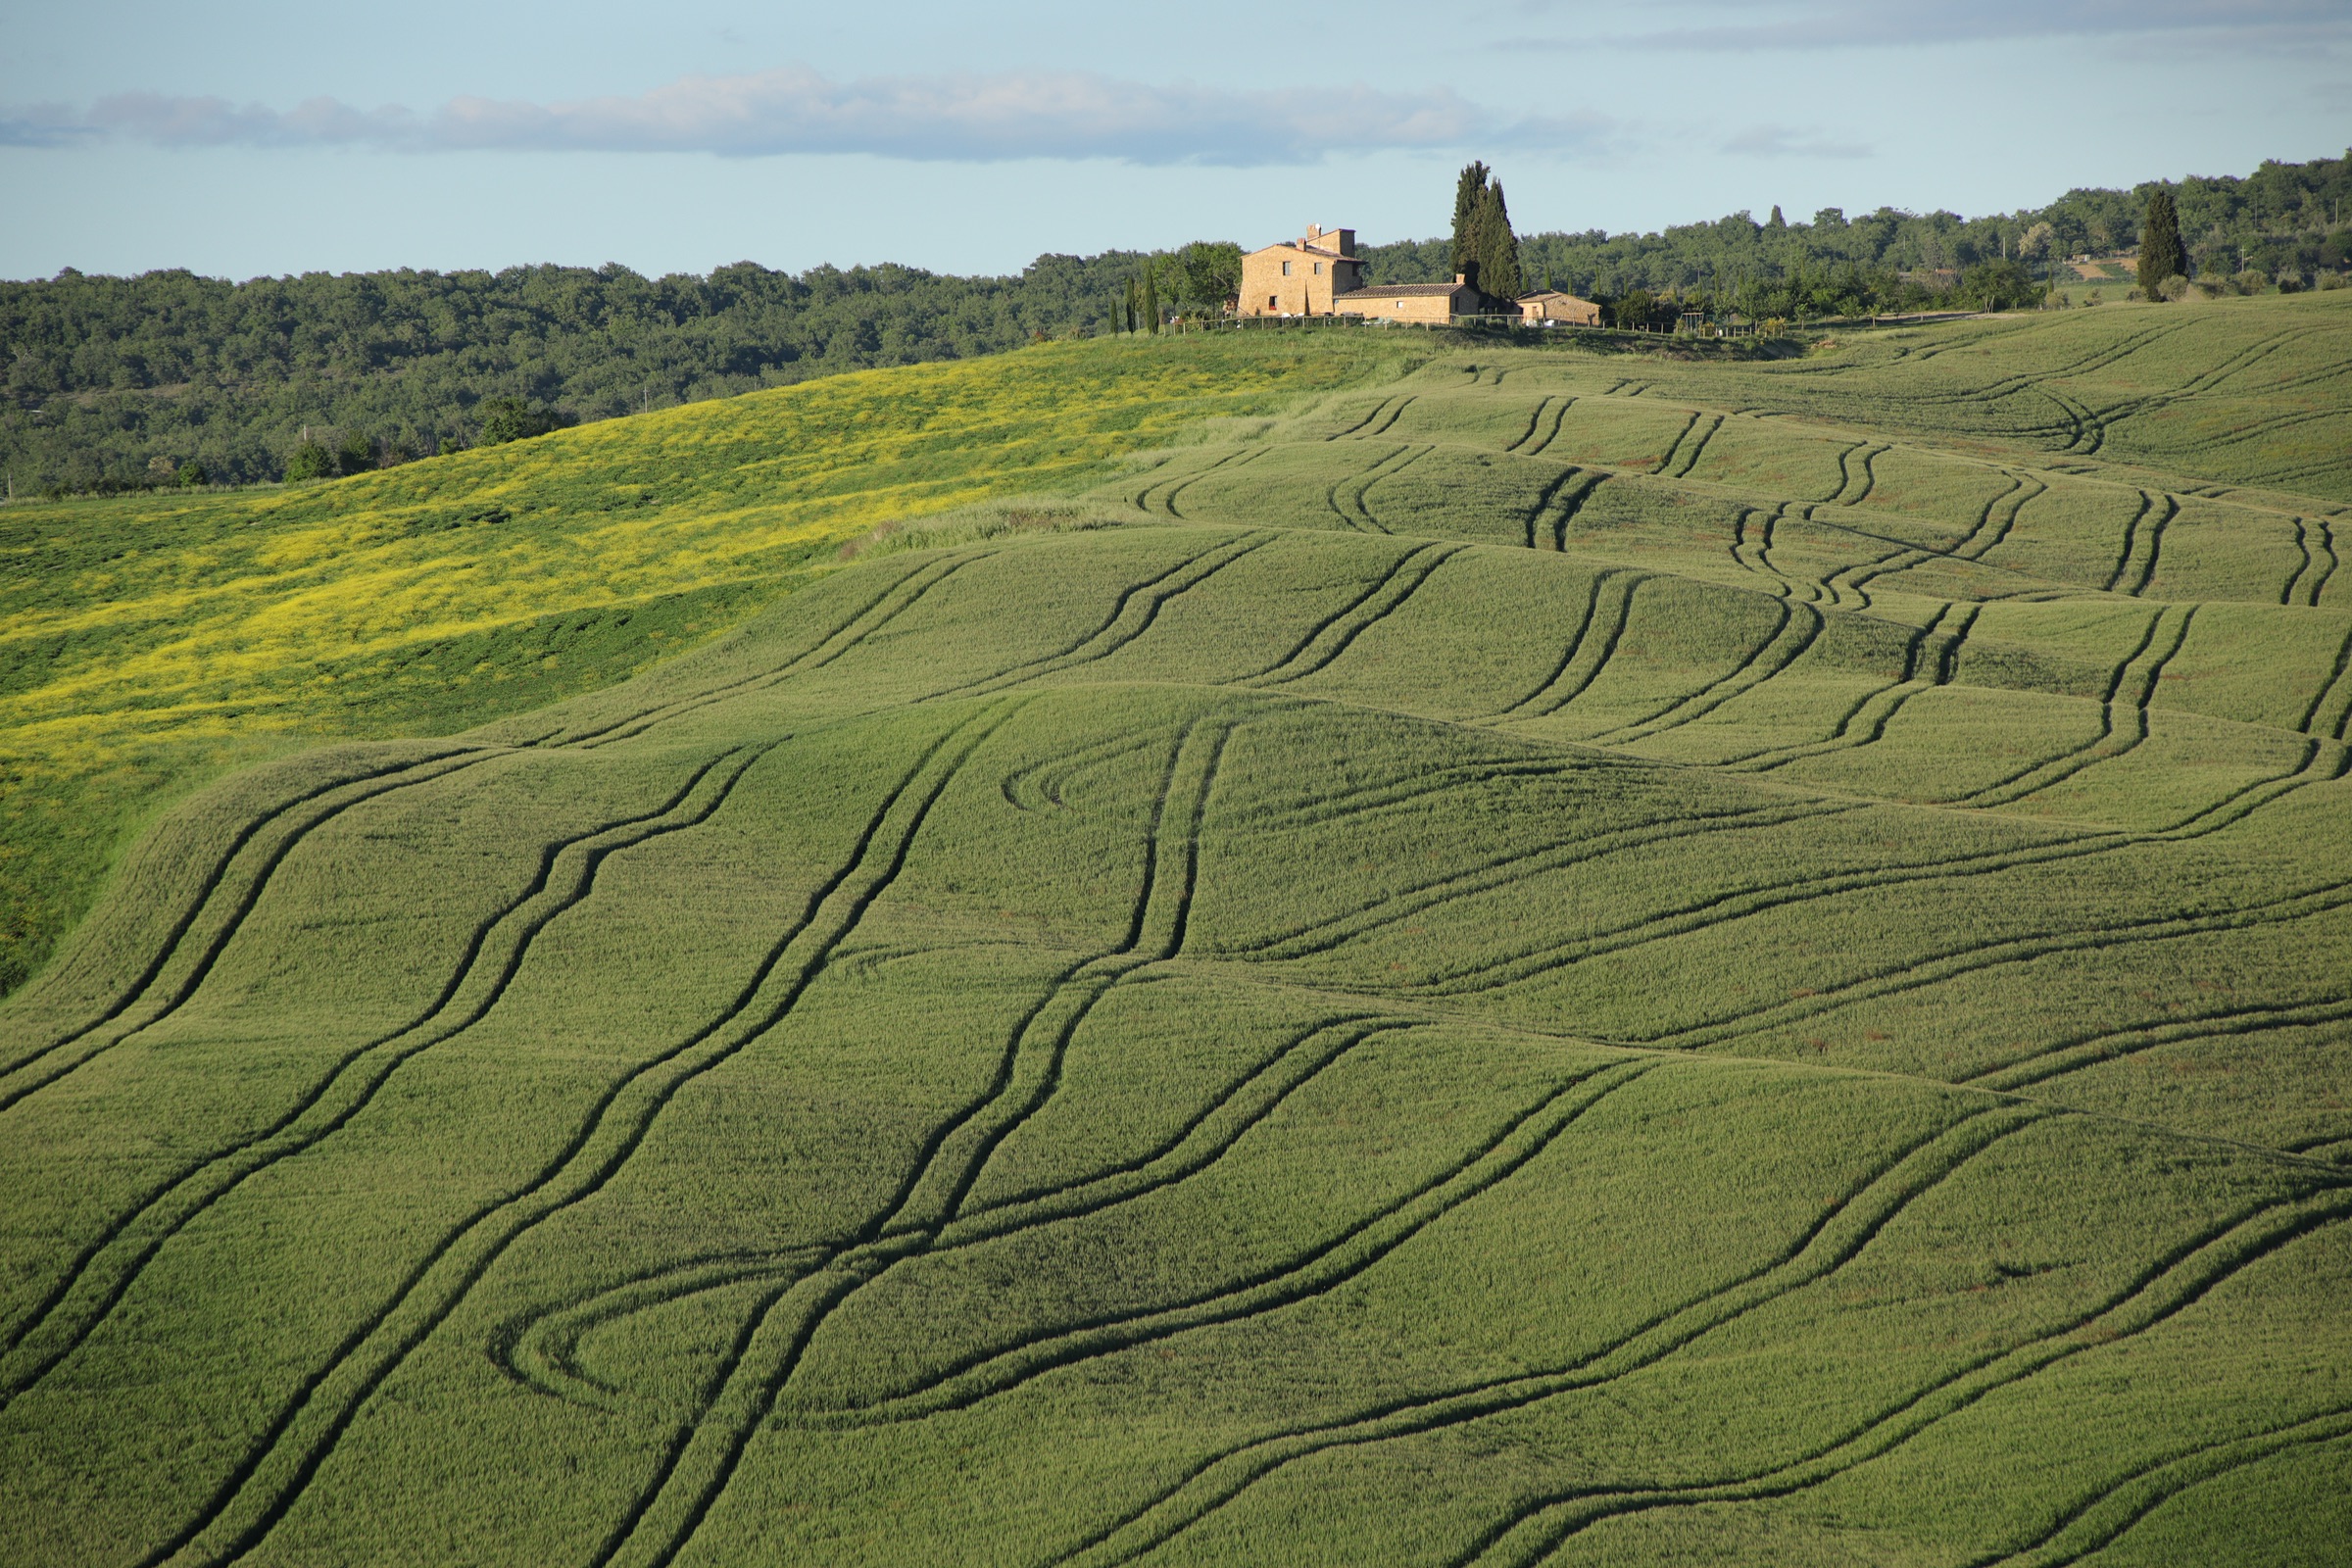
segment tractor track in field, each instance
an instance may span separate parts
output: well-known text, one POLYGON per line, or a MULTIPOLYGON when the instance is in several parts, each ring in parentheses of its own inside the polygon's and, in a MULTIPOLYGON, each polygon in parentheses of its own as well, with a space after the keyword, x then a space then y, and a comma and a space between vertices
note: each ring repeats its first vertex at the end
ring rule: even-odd
POLYGON ((1235 563, 1276 541, 1281 535, 1269 530, 1250 530, 1196 553, 1152 577, 1122 589, 1107 613, 1091 630, 1064 643, 1060 648, 992 673, 926 693, 926 702, 994 694, 1019 684, 1109 658, 1142 637, 1155 622, 1159 612, 1170 602, 1197 587, 1235 563))
POLYGON ((1158 509, 1173 520, 1188 520, 1177 503, 1181 495, 1206 478, 1229 476, 1234 470, 1247 466, 1275 449, 1270 446, 1258 445, 1241 450, 1170 484, 1159 493, 1157 500, 1158 509))
POLYGON ((137 976, 91 1019, 22 1054, 0 1071, 0 1111, 4 1111, 110 1047, 172 1014, 195 993, 234 932, 277 865, 310 831, 358 805, 408 785, 428 782, 513 750, 493 747, 452 747, 347 774, 335 775, 250 816, 211 862, 137 976), (259 849, 260 864, 241 878, 232 877, 232 866, 263 833, 307 806, 317 808, 277 842, 259 849), (126 1015, 161 983, 167 993, 146 1015, 58 1065, 50 1061, 126 1015), (195 928, 218 896, 225 897, 231 908, 211 933, 198 935, 195 928), (197 947, 186 973, 166 984, 165 973, 192 939, 197 947), (51 1066, 37 1077, 27 1071, 46 1062, 51 1066), (346 799, 327 800, 340 790, 346 799))
POLYGON ((1171 749, 1146 837, 1147 858, 1127 932, 1115 947, 1064 969, 1011 1031, 994 1081, 977 1098, 934 1127, 892 1200, 863 1225, 847 1247, 762 1303, 718 1373, 702 1410, 674 1434, 656 1475, 598 1553, 597 1564, 660 1564, 671 1561, 732 1479, 751 1435, 772 1415, 810 1340, 838 1306, 906 1257, 923 1253, 952 1221, 996 1148, 1050 1100, 1058 1083, 1060 1058, 1080 1023, 1102 996, 1130 973, 1182 952, 1197 874, 1200 826, 1234 721, 1210 718, 1186 727, 1171 749))
POLYGON ((830 662, 901 614, 935 587, 981 556, 966 555, 921 564, 889 584, 797 658, 715 689, 662 703, 589 730, 563 727, 517 745, 460 746, 325 782, 248 820, 211 866, 141 973, 99 1016, 0 1070, 0 1113, 116 1044, 176 1012, 193 997, 261 897, 280 862, 315 831, 356 806, 402 789, 430 784, 472 765, 535 751, 590 750, 634 736, 710 704, 770 685, 830 662), (77 1043, 124 1015, 161 979, 212 904, 224 890, 229 904, 182 976, 141 1021, 33 1080, 8 1081, 30 1065, 77 1043), (240 879, 231 874, 238 858, 263 831, 306 805, 318 808, 272 847, 264 850, 259 863, 240 879), (339 789, 348 792, 345 800, 326 800, 339 789))
MULTIPOLYGON (((327 820, 361 803, 406 783, 422 783, 399 777, 439 767, 425 781, 496 755, 508 755, 505 748, 476 748, 458 745, 418 757, 407 757, 354 773, 333 773, 300 793, 250 815, 213 859, 138 974, 88 1021, 58 1034, 0 1068, 0 1110, 72 1069, 58 1069, 36 1085, 12 1080, 43 1060, 84 1041, 130 1011, 160 981, 213 901, 230 882, 230 867, 262 832, 303 807, 318 807, 318 820, 327 820), (338 789, 354 793, 349 802, 326 802, 338 789), (384 785, 380 790, 367 790, 367 785, 384 785)), ((194 993, 227 937, 212 932, 212 938, 197 938, 205 952, 195 956, 191 975, 181 977, 154 1014, 123 1032, 129 1034, 163 1017, 194 993)), ((300 829, 275 851, 264 850, 264 868, 244 879, 246 890, 229 898, 258 898, 260 885, 302 833, 300 829)))
POLYGON ((1607 476, 1569 466, 1542 489, 1524 518, 1524 547, 1531 550, 1547 549, 1555 553, 1564 551, 1567 528, 1577 513, 1607 476))
POLYGON ((1288 650, 1271 662, 1226 683, 1240 688, 1295 679, 1328 663, 1365 627, 1401 604, 1443 561, 1468 546, 1428 541, 1396 555, 1382 573, 1342 606, 1324 615, 1297 637, 1288 650), (1319 650, 1329 650, 1308 666, 1284 674, 1316 655, 1319 650))
POLYGON ((1155 514, 1181 521, 1181 514, 1172 508, 1171 499, 1177 492, 1223 467, 1263 455, 1268 448, 1262 446, 1235 447, 1207 464, 1168 475, 1161 469, 1153 469, 1153 475, 1129 495, 1128 502, 1134 509, 1147 514, 1155 514))
POLYGON ((735 748, 704 761, 657 809, 613 820, 541 847, 534 876, 521 893, 476 924, 450 977, 429 1005, 405 1025, 344 1054, 273 1122, 235 1145, 210 1154, 152 1188, 112 1218, 30 1312, 0 1339, 0 1408, 38 1384, 107 1318, 168 1243, 244 1182, 330 1137, 368 1106, 383 1084, 407 1061, 465 1033, 490 1013, 506 996, 538 935, 560 915, 587 902, 602 862, 612 855, 710 820, 751 767, 782 739, 762 745, 735 748), (705 781, 715 778, 713 787, 695 799, 705 781))
MULTIPOLYGON (((1730 888, 1566 941, 1548 941, 1500 956, 1476 961, 1384 988, 1398 996, 1446 996, 1492 991, 1597 957, 1707 930, 1765 912, 1858 892, 1988 875, 2141 846, 2143 841, 2117 830, 2034 846, 1873 869, 1830 872, 1730 888)), ((1653 1042, 1629 1040, 1612 1043, 1645 1045, 1653 1042)), ((1825 808, 1816 815, 1841 814, 1825 808)), ((1845 809, 1866 809, 1856 803, 1845 809)))
POLYGON ((2340 1405, 2301 1420, 2193 1446, 2148 1462, 2071 1505, 2040 1538, 2003 1556, 1976 1558, 1967 1568, 2066 1568, 2119 1541, 2163 1504, 2185 1492, 2244 1467, 2300 1448, 2337 1442, 2352 1435, 2352 1405, 2340 1405))
POLYGON ((1542 437, 1520 451, 1518 455, 1531 457, 1543 455, 1559 437, 1564 427, 1564 421, 1577 400, 1576 395, 1559 395, 1552 411, 1549 429, 1542 437))
POLYGON ((1863 609, 1869 609, 1872 602, 1865 585, 1881 577, 1898 574, 1939 557, 1981 565, 1986 554, 2005 540, 2026 505, 2048 490, 2046 485, 2032 476, 2004 468, 1996 470, 2009 480, 2009 488, 1985 501, 1969 532, 1947 549, 1909 545, 1888 556, 1840 569, 1824 581, 1835 593, 1840 581, 1856 595, 1863 609))
POLYGON ((2329 675, 2308 705, 2296 727, 2299 732, 2308 735, 2327 735, 2344 741, 2347 719, 2352 717, 2352 683, 2347 680, 2348 668, 2352 668, 2352 628, 2348 628, 2345 637, 2339 645, 2329 675))
POLYGON ((2135 750, 2150 734, 2150 707, 2164 669, 2184 646, 2199 604, 2183 608, 2167 606, 2156 611, 2133 651, 2114 668, 2100 700, 2100 721, 2096 735, 2067 752, 2016 771, 1963 795, 1946 799, 1946 804, 1982 808, 2011 805, 2097 764, 2135 750), (2130 723, 2120 731, 2117 722, 2119 705, 2130 716, 2130 723))
POLYGON ((1293 830, 1362 814, 1474 785, 1509 779, 1554 778, 1614 763, 1597 756, 1591 759, 1526 759, 1508 761, 1493 760, 1444 765, 1406 778, 1360 785, 1317 796, 1250 819, 1250 825, 1261 830, 1293 830))
POLYGON ((640 735, 655 727, 728 699, 767 689, 793 677, 831 663, 912 609, 940 585, 990 553, 966 551, 917 564, 891 580, 847 616, 843 617, 801 654, 783 662, 583 731, 567 727, 541 744, 561 748, 592 749, 640 735))
POLYGON ((2179 514, 2179 499, 2165 492, 2161 499, 2142 488, 2137 492, 2140 504, 2132 518, 2127 524, 2115 564, 2103 586, 2105 591, 2139 595, 2152 577, 2163 528, 2179 514), (2148 526, 2145 536, 2140 532, 2144 523, 2148 526), (2129 580, 2132 586, 2122 586, 2129 580))
POLYGON ((640 1063, 605 1091, 564 1148, 521 1189, 478 1207, 415 1265, 390 1296, 315 1369, 197 1512, 139 1561, 143 1568, 227 1564, 242 1558, 280 1523, 375 1391, 448 1316, 514 1243, 549 1218, 600 1193, 639 1147, 656 1118, 684 1085, 727 1060, 779 1024, 871 905, 895 881, 930 809, 972 754, 1019 708, 1017 703, 990 705, 940 731, 872 814, 847 859, 810 896, 727 1008, 691 1036, 640 1063))
POLYGON ((1661 462, 1657 471, 1662 478, 1687 478, 1690 475, 1708 444, 1721 429, 1726 416, 1693 411, 1690 422, 1661 462))
POLYGON ((1402 608, 1446 563, 1470 547, 1465 544, 1425 544, 1407 553, 1382 580, 1342 613, 1326 619, 1278 663, 1227 684, 1263 689, 1286 685, 1321 671, 1342 657, 1363 633, 1402 608))
POLYGON ((1547 677, 1524 697, 1480 720, 1491 725, 1547 716, 1566 707, 1589 689, 1614 654, 1630 618, 1633 594, 1651 578, 1651 574, 1611 566, 1594 573, 1585 615, 1547 677), (1590 659, 1584 657, 1588 648, 1594 650, 1590 659))
POLYGON ((1735 771, 1769 772, 1801 760, 1871 746, 1883 740, 1889 725, 1911 699, 1924 692, 1951 684, 1958 657, 1982 610, 1982 605, 1946 603, 1907 640, 1902 673, 1897 679, 1859 698, 1839 717, 1826 738, 1725 759, 1714 765, 1735 771))
POLYGON ((1336 1239, 1202 1295, 1140 1311, 1064 1325, 1055 1332, 954 1362, 870 1404, 808 1413, 794 1424, 831 1430, 902 1422, 971 1407, 1054 1370, 1188 1330, 1240 1320, 1317 1297, 1356 1277, 1440 1218, 1496 1186, 1544 1152, 1597 1103, 1656 1069, 1656 1064, 1639 1060, 1604 1065, 1567 1078, 1461 1158, 1405 1196, 1356 1221, 1336 1239))
POLYGON ((1530 411, 1526 428, 1518 435, 1500 449, 1504 454, 1514 454, 1533 440, 1544 415, 1557 398, 1557 394, 1546 394, 1539 399, 1530 411))
POLYGON ((1966 943, 1863 973, 1807 997, 1769 1004, 1652 1035, 1613 1042, 1647 1049, 1696 1050, 1798 1023, 1860 1003, 1920 990, 1965 976, 2067 953, 2091 953, 2204 934, 2288 924, 2352 906, 2352 882, 2323 884, 2297 893, 2200 915, 2151 915, 2130 921, 2049 929, 1980 943, 1966 943))
POLYGON ((1531 1406, 1543 1400, 1599 1389, 1656 1365, 1712 1332, 1837 1273, 1913 1204, 2003 1140, 2056 1114, 2037 1107, 1984 1105, 1966 1112, 1879 1159, 1775 1253, 1739 1276, 1661 1309, 1567 1363, 1415 1396, 1401 1396, 1323 1423, 1283 1429, 1219 1451, 1053 1562, 1054 1568, 1112 1568, 1146 1555, 1227 1507, 1253 1486, 1292 1463, 1331 1449, 1416 1437, 1531 1406))
MULTIPOLYGON (((1726 889, 1697 901, 1560 943, 1545 943, 1413 981, 1367 989, 1394 997, 1476 994, 1518 983, 1584 960, 1695 933, 1775 909, 1862 891, 1984 876, 2206 836, 2294 788, 2315 782, 2309 757, 2301 768, 2244 787, 2232 799, 2242 809, 2230 816, 2219 806, 2206 808, 2170 828, 2147 833, 2117 830, 2060 838, 2055 842, 1875 869, 1834 872, 1726 889), (2245 804, 2267 787, 2273 793, 2245 804)), ((2028 948, 1994 962, 2026 961, 2053 951, 2100 946, 2095 936, 2122 928, 2100 927, 1999 939, 1867 974, 1823 994, 1835 1004, 1797 1009, 1797 1017, 1907 988, 1919 966, 2028 948), (1847 990, 1880 986, 1868 997, 1846 998, 1847 990)), ((2269 921, 2258 916, 2271 906, 2259 904, 2214 915, 2152 915, 2131 927, 2180 927, 2129 938, 2135 941, 2269 921)), ((1790 1009, 1795 1004, 1778 1004, 1758 1011, 1657 1036, 1612 1042, 1630 1046, 1682 1049, 1714 1041, 1684 1039, 1728 1027, 1733 1020, 1790 1009)), ((2317 902, 2317 906, 2279 918, 2299 918, 2352 903, 2351 884, 2329 884, 2279 903, 2317 902)), ((1348 937, 1298 951, 1301 958, 1334 950, 1348 937)), ((2352 769, 2352 750, 2338 757, 2330 777, 2352 769)), ((1965 961, 1944 979, 1980 966, 1965 961)), ((1701 825, 1698 832, 1729 830, 1701 825)))
POLYGON ((1841 452, 1839 458, 1841 481, 1839 488, 1827 502, 1842 507, 1861 506, 1874 493, 1877 485, 1876 461, 1894 449, 1889 444, 1865 442, 1841 452), (1851 461, 1859 454, 1860 472, 1853 473, 1851 461))
POLYGON ((1067 808, 1063 793, 1070 781, 1122 757, 1153 747, 1161 742, 1169 726, 1164 725, 1134 732, 1123 732, 1073 753, 1050 757, 1010 772, 1000 781, 999 793, 1008 806, 1028 813, 1067 808))
MULTIPOLYGON (((526 745, 460 748, 321 787, 270 813, 250 820, 218 862, 139 981, 106 1009, 103 1016, 24 1055, 0 1075, 0 1113, 114 1046, 171 1015, 193 997, 267 887, 278 864, 316 829, 361 803, 408 786, 428 784, 467 766, 535 750, 588 750, 631 738, 718 702, 775 685, 832 662, 912 608, 938 586, 990 553, 974 552, 926 563, 895 580, 803 653, 785 663, 583 730, 561 728, 526 745), (168 968, 215 899, 231 880, 232 864, 255 837, 290 809, 317 803, 344 788, 350 798, 325 803, 263 858, 181 981, 139 1022, 61 1060, 44 1073, 26 1074, 24 1070, 89 1037, 129 1010, 168 968)), ((1254 531, 1196 555, 1166 572, 1123 591, 1103 623, 1055 653, 931 695, 938 699, 999 688, 1108 656, 1149 629, 1161 605, 1277 535, 1254 531)))
POLYGON ((1436 445, 1407 445, 1400 447, 1354 477, 1336 482, 1327 493, 1327 500, 1335 514, 1351 528, 1366 533, 1388 535, 1394 532, 1379 521, 1369 505, 1369 495, 1374 488, 1439 450, 1436 445))
POLYGON ((1794 1459, 1776 1465, 1699 1481, 1578 1488, 1525 1500, 1450 1562, 1449 1568, 1529 1568, 1551 1557, 1567 1540, 1601 1520, 1667 1507, 1795 1495, 1897 1449, 1963 1409, 2087 1351, 2135 1338, 2176 1318, 2223 1283, 2301 1238, 2352 1217, 2352 1194, 2340 1189, 2262 1204, 2230 1226, 2176 1248, 2128 1287, 2070 1323, 2002 1352, 1986 1355, 1901 1398, 1794 1459))
POLYGON ((2332 526, 2327 518, 2298 516, 2294 520, 2297 547, 2302 559, 2300 565, 2281 589, 2278 603, 2283 606, 2301 605, 2308 608, 2316 608, 2338 564, 2332 526))
POLYGON ((1504 887, 1530 876, 1604 859, 1619 854, 1687 839, 1813 821, 1865 808, 1850 802, 1826 802, 1695 812, 1497 857, 1434 880, 1402 888, 1371 904, 1240 945, 1211 950, 1214 955, 1263 961, 1281 961, 1330 952, 1378 928, 1394 924, 1449 902, 1504 887))
POLYGON ((2023 1091, 2108 1061, 2123 1059, 2168 1045, 2318 1026, 2352 1019, 2352 998, 2239 1007, 2182 1017, 2176 1013, 2125 1027, 2077 1036, 2019 1057, 1987 1066, 1953 1081, 1958 1084, 2005 1093, 2023 1091))
POLYGON ((1645 718, 1612 728, 1588 738, 1590 744, 1613 747, 1629 745, 1693 722, 1783 672, 1811 647, 1827 624, 1819 610, 1796 600, 1779 599, 1779 616, 1771 633, 1733 668, 1692 693, 1674 700, 1645 718))
MULTIPOLYGON (((1060 1222, 1100 1215, 1211 1168, 1248 1133, 1357 1047, 1378 1036, 1426 1025, 1423 1020, 1361 1010, 1329 1016, 1295 1034, 1166 1136, 1127 1158, 1099 1166, 1070 1181, 1022 1189, 968 1205, 925 1250, 926 1255, 942 1255, 1060 1222)), ((511 1329, 494 1351, 511 1377, 547 1395, 611 1409, 623 1405, 619 1390, 592 1378, 565 1358, 565 1345, 578 1342, 568 1323, 595 1324, 690 1294, 746 1282, 779 1272, 778 1253, 698 1259, 627 1279, 511 1329)), ((816 1247, 787 1264, 796 1279, 837 1259, 840 1250, 816 1247)))

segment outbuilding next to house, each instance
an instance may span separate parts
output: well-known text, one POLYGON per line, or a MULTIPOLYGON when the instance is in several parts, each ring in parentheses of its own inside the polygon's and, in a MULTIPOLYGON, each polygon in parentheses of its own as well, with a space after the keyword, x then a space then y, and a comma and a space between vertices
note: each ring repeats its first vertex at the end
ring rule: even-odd
POLYGON ((1599 304, 1561 291, 1546 289, 1519 296, 1517 305, 1524 323, 1529 325, 1563 324, 1597 327, 1601 323, 1599 304))
POLYGON ((1338 301, 1338 314, 1363 317, 1367 320, 1391 320, 1420 324, 1446 324, 1456 317, 1480 314, 1486 302, 1483 293, 1463 274, 1457 274, 1452 283, 1380 285, 1356 290, 1338 301))

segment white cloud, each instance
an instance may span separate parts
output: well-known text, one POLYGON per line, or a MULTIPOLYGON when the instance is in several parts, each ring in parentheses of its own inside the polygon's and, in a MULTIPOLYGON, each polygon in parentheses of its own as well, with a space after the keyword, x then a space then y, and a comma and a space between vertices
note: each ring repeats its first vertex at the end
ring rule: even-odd
POLYGON ((1872 150, 1868 145, 1839 139, 1825 132, 1772 124, 1754 126, 1726 140, 1720 148, 1726 154, 1766 158, 1855 159, 1870 157, 1872 150))
MULTIPOLYGON (((2352 12, 2339 0, 1701 0, 1672 7, 1679 24, 1631 34, 1606 34, 1597 26, 1583 39, 1559 41, 1558 47, 1590 48, 1596 42, 1639 47, 1735 51, 1866 46, 1896 47, 2060 36, 2152 40, 2175 37, 2224 51, 2310 50, 2352 37, 2352 12)), ((1551 0, 1520 0, 1526 11, 1554 11, 1551 0)))
POLYGON ((860 153, 909 160, 961 162, 1106 158, 1137 164, 1244 166, 1312 162, 1335 152, 1503 145, 1560 150, 1593 147, 1608 135, 1609 122, 1592 115, 1517 118, 1495 114, 1446 90, 1389 94, 1362 85, 1274 92, 1133 83, 1087 73, 1037 72, 883 77, 839 82, 798 67, 726 76, 690 75, 645 93, 546 104, 466 97, 423 115, 393 105, 366 111, 320 97, 284 112, 217 98, 131 94, 104 98, 83 111, 53 104, 0 112, 0 143, 58 147, 112 135, 166 146, 367 146, 413 151, 472 149, 699 152, 732 156, 860 153))

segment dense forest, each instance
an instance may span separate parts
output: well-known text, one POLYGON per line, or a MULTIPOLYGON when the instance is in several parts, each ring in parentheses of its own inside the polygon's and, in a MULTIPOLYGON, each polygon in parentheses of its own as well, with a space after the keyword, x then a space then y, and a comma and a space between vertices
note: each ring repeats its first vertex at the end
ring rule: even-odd
MULTIPOLYGON (((241 482, 396 462, 458 444, 872 367, 999 352, 1042 336, 1100 331, 1130 318, 1139 296, 1170 309, 1192 308, 1221 265, 1185 266, 1228 248, 1202 245, 1176 255, 1043 256, 1017 276, 955 277, 895 266, 784 273, 745 262, 703 275, 643 276, 620 266, 307 275, 230 283, 179 270, 0 283, 0 356, 9 383, 0 414, 0 458, 10 492, 105 489, 167 482, 241 482), (1134 288, 1151 262, 1156 286, 1134 288)), ((1690 306, 1804 319, 1936 305, 2015 305, 2064 256, 2132 248, 2151 192, 2174 191, 2182 237, 2198 273, 2307 284, 2352 267, 2352 233, 2342 222, 2352 175, 2347 157, 2124 190, 2077 189, 2046 208, 1985 218, 1826 209, 1800 223, 1740 214, 1654 233, 1537 232, 1517 239, 1521 276, 1609 301, 1623 319, 1665 318, 1690 306)), ((1450 275, 1450 239, 1368 247, 1368 281, 1422 281, 1450 275)))

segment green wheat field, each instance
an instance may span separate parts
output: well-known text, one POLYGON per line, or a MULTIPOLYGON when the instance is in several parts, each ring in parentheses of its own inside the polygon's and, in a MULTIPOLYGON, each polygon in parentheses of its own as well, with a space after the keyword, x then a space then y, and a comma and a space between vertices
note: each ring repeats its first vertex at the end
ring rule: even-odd
POLYGON ((1047 1565, 2344 1564, 2352 1544, 2352 293, 2060 313, 1868 333, 1788 359, 1494 346, 1348 332, 1049 345, 994 360, 842 377, 291 491, 8 512, 0 907, 31 977, 0 1010, 0 1561, 29 1565, 1047 1565))

